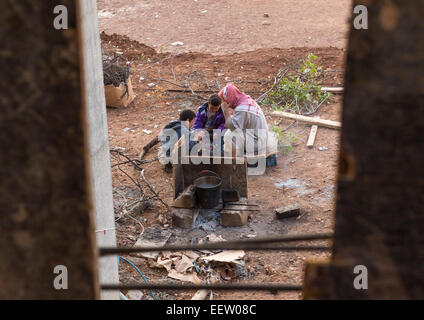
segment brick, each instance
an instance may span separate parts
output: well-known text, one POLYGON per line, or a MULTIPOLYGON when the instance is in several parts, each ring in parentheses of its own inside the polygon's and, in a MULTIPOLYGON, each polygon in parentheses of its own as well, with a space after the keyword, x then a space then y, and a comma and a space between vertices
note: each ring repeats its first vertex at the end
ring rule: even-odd
POLYGON ((282 219, 292 217, 296 217, 300 215, 300 205, 298 204, 291 204, 293 205, 288 205, 284 207, 279 208, 275 210, 276 214, 278 219, 282 219))
POLYGON ((174 208, 171 213, 173 224, 176 227, 191 229, 193 224, 193 216, 194 210, 192 209, 178 208, 174 208))
POLYGON ((190 209, 194 207, 195 207, 196 202, 195 193, 195 189, 193 185, 191 185, 185 189, 175 200, 174 203, 174 207, 179 208, 186 208, 190 209))
POLYGON ((249 215, 248 211, 234 210, 222 210, 220 214, 220 222, 222 226, 233 227, 242 226, 246 225, 249 215))

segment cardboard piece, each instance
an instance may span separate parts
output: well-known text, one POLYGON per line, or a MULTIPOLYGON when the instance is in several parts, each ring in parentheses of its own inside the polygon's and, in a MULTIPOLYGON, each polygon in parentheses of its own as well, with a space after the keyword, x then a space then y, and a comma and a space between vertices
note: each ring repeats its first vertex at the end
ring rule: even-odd
POLYGON ((195 273, 187 274, 183 274, 179 273, 175 270, 172 269, 168 274, 168 277, 185 282, 191 282, 195 284, 200 284, 201 281, 200 280, 195 273))
POLYGON ((194 267, 192 260, 187 257, 188 256, 183 255, 181 260, 178 261, 175 265, 175 270, 178 272, 183 274, 188 270, 194 267))
POLYGON ((104 87, 105 93, 106 102, 106 106, 111 107, 126 107, 134 100, 134 96, 133 89, 131 81, 131 77, 129 77, 127 81, 128 87, 128 93, 124 94, 126 90, 124 82, 123 84, 122 82, 118 88, 113 85, 108 85, 104 87))
POLYGON ((224 251, 220 253, 214 255, 203 257, 200 258, 200 260, 231 263, 237 263, 236 259, 237 260, 242 259, 246 253, 242 250, 230 250, 228 251, 224 251))

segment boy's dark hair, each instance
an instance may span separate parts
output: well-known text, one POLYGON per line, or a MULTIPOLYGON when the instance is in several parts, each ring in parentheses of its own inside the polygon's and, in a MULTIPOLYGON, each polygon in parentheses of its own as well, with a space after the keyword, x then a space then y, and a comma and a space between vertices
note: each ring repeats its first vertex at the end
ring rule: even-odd
POLYGON ((196 115, 192 110, 186 109, 187 110, 183 110, 180 114, 180 119, 181 121, 185 121, 189 120, 189 121, 193 120, 196 116, 196 115))
POLYGON ((222 101, 220 97, 216 94, 212 94, 214 95, 211 95, 208 102, 212 105, 214 106, 218 106, 220 105, 222 101))

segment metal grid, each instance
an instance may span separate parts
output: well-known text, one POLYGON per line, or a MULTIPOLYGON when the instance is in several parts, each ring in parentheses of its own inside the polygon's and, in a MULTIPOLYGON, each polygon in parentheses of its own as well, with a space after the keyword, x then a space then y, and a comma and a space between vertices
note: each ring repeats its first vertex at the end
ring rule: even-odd
MULTIPOLYGON (((159 247, 144 247, 140 248, 128 247, 116 247, 100 248, 99 255, 103 256, 156 251, 171 251, 194 250, 235 250, 258 251, 331 251, 331 245, 283 245, 280 243, 289 243, 307 241, 314 241, 331 240, 333 237, 333 233, 323 233, 321 234, 298 235, 271 238, 253 239, 192 245, 171 245, 159 247)), ((270 291, 274 293, 281 291, 298 291, 302 290, 302 285, 295 284, 271 283, 249 283, 211 284, 201 284, 197 285, 187 284, 160 283, 140 284, 137 283, 124 285, 120 284, 105 284, 101 286, 101 290, 150 290, 154 289, 159 290, 198 290, 202 289, 217 290, 238 290, 242 291, 246 290, 255 291, 270 291)))

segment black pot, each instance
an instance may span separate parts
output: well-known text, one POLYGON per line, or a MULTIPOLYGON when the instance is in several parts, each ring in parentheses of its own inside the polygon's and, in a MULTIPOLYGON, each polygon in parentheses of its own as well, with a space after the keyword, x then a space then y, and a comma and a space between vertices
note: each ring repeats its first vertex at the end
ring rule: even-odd
POLYGON ((215 175, 215 176, 208 175, 197 178, 193 183, 196 189, 196 195, 201 207, 205 209, 211 209, 216 207, 219 205, 221 197, 222 180, 217 174, 209 170, 205 170, 200 173, 211 173, 215 175))

